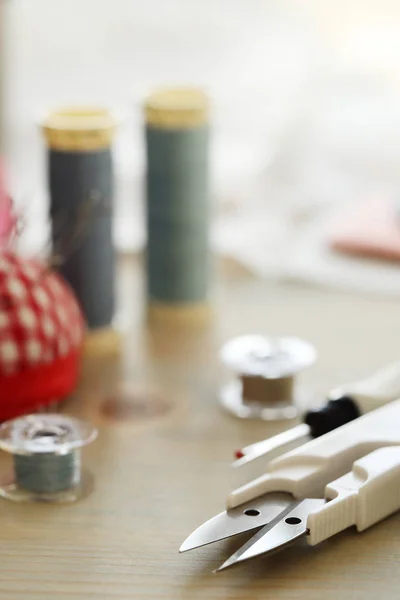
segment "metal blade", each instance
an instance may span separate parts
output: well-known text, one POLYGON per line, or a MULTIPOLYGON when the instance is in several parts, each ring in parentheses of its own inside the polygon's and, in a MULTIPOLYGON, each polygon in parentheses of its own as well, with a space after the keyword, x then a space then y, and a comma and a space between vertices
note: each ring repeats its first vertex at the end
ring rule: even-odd
POLYGON ((249 531, 265 525, 273 520, 289 506, 293 505, 293 497, 287 493, 274 492, 265 495, 243 504, 239 506, 220 513, 200 526, 186 538, 178 551, 183 552, 190 550, 249 531))
POLYGON ((296 541, 299 538, 307 534, 307 518, 310 512, 325 504, 325 500, 321 499, 306 499, 296 504, 295 509, 291 508, 285 512, 282 516, 278 516, 274 523, 267 525, 263 528, 236 552, 223 563, 216 571, 220 571, 249 559, 256 557, 263 554, 275 552, 284 548, 296 541))
POLYGON ((301 424, 297 426, 272 437, 246 447, 241 450, 242 456, 231 465, 236 468, 243 466, 253 461, 258 458, 263 457, 266 463, 273 459, 302 445, 311 440, 309 426, 305 424, 301 424))

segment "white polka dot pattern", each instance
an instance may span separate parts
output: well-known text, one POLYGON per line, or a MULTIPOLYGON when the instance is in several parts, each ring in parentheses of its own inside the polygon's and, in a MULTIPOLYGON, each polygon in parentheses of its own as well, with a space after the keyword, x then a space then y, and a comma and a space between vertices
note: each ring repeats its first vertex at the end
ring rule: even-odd
POLYGON ((36 301, 39 306, 45 309, 49 306, 50 302, 48 294, 40 287, 32 292, 36 301))
POLYGON ((27 342, 26 347, 26 354, 30 363, 35 363, 39 362, 42 356, 42 351, 41 344, 38 340, 34 339, 32 339, 27 342))
POLYGON ((5 339, 0 347, 1 352, 2 360, 7 363, 13 363, 18 360, 19 354, 18 346, 15 341, 9 339, 5 339))
POLYGON ((24 259, 11 253, 5 253, 0 256, 0 374, 8 375, 43 364, 49 364, 58 359, 65 358, 80 347, 83 337, 83 318, 75 298, 69 288, 58 275, 45 269, 39 262, 24 259))
POLYGON ((8 282, 8 289, 11 295, 16 297, 17 298, 24 298, 27 292, 25 287, 21 282, 21 281, 16 278, 12 277, 11 276, 8 282))
POLYGON ((12 264, 9 260, 7 256, 1 256, 0 259, 0 271, 4 273, 8 273, 12 271, 12 264))
POLYGON ((19 314, 19 318, 22 325, 24 327, 27 329, 35 329, 37 326, 37 318, 35 314, 31 309, 26 306, 24 306, 20 309, 19 314))
POLYGON ((55 337, 54 336, 56 332, 55 327, 53 320, 49 317, 50 316, 45 315, 42 319, 42 324, 43 330, 47 338, 55 337))

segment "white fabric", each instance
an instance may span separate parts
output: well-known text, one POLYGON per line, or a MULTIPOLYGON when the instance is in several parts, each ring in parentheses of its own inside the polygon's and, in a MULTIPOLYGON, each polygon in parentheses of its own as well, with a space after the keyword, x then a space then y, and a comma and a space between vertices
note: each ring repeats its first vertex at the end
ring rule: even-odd
POLYGON ((249 0, 161 1, 157 0, 70 0, 61 4, 52 0, 10 0, 8 8, 8 102, 6 132, 13 190, 27 221, 22 248, 30 252, 45 251, 48 237, 45 150, 36 122, 47 109, 70 103, 107 104, 124 117, 115 145, 116 171, 118 185, 115 239, 119 250, 139 250, 145 242, 143 211, 143 181, 144 153, 140 101, 154 85, 188 83, 206 86, 213 100, 212 180, 215 204, 213 244, 216 251, 240 260, 259 275, 295 278, 352 290, 400 295, 400 282, 396 268, 336 257, 328 253, 321 238, 325 212, 375 189, 398 194, 400 171, 400 113, 398 69, 400 61, 400 7, 387 0, 366 3, 323 0, 249 0))

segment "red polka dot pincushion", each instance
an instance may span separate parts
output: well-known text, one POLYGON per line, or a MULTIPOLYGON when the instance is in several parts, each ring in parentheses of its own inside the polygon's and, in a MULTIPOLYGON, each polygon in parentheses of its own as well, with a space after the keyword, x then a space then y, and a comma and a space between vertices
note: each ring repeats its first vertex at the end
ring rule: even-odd
POLYGON ((84 320, 75 296, 68 286, 58 275, 37 260, 28 260, 8 251, 0 251, 0 422, 36 410, 52 402, 61 400, 73 391, 77 382, 81 360, 84 329, 84 320))

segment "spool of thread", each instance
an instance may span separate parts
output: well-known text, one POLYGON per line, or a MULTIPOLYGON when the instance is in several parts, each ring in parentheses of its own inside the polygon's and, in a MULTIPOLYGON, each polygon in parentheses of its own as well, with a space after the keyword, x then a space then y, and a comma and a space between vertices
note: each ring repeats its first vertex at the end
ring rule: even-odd
POLYGON ((89 492, 88 475, 81 470, 81 448, 95 439, 98 431, 89 424, 61 414, 33 414, 5 422, 0 428, 0 448, 12 454, 14 466, 14 481, 0 488, 0 495, 8 499, 22 501, 73 502, 89 492))
POLYGON ((170 316, 191 319, 197 321, 209 316, 209 302, 211 269, 209 239, 210 200, 209 181, 209 106, 207 97, 201 90, 189 88, 156 89, 147 99, 144 106, 146 151, 146 217, 147 235, 146 262, 147 304, 150 317, 164 319, 170 316))
POLYGON ((226 343, 221 350, 221 361, 234 374, 228 384, 222 388, 220 396, 221 405, 230 413, 237 417, 245 419, 277 420, 294 418, 298 414, 297 397, 298 392, 295 379, 299 372, 314 363, 316 359, 316 350, 311 344, 297 338, 288 337, 276 338, 268 338, 258 335, 249 335, 235 338, 226 343))
POLYGON ((113 352, 118 349, 118 337, 112 327, 115 308, 115 252, 112 239, 114 192, 114 169, 111 145, 116 127, 116 120, 107 110, 92 108, 67 108, 50 113, 41 125, 48 148, 47 165, 53 252, 60 260, 59 271, 75 292, 85 316, 89 332, 96 337, 96 343, 90 343, 90 334, 87 340, 91 352, 113 352))

